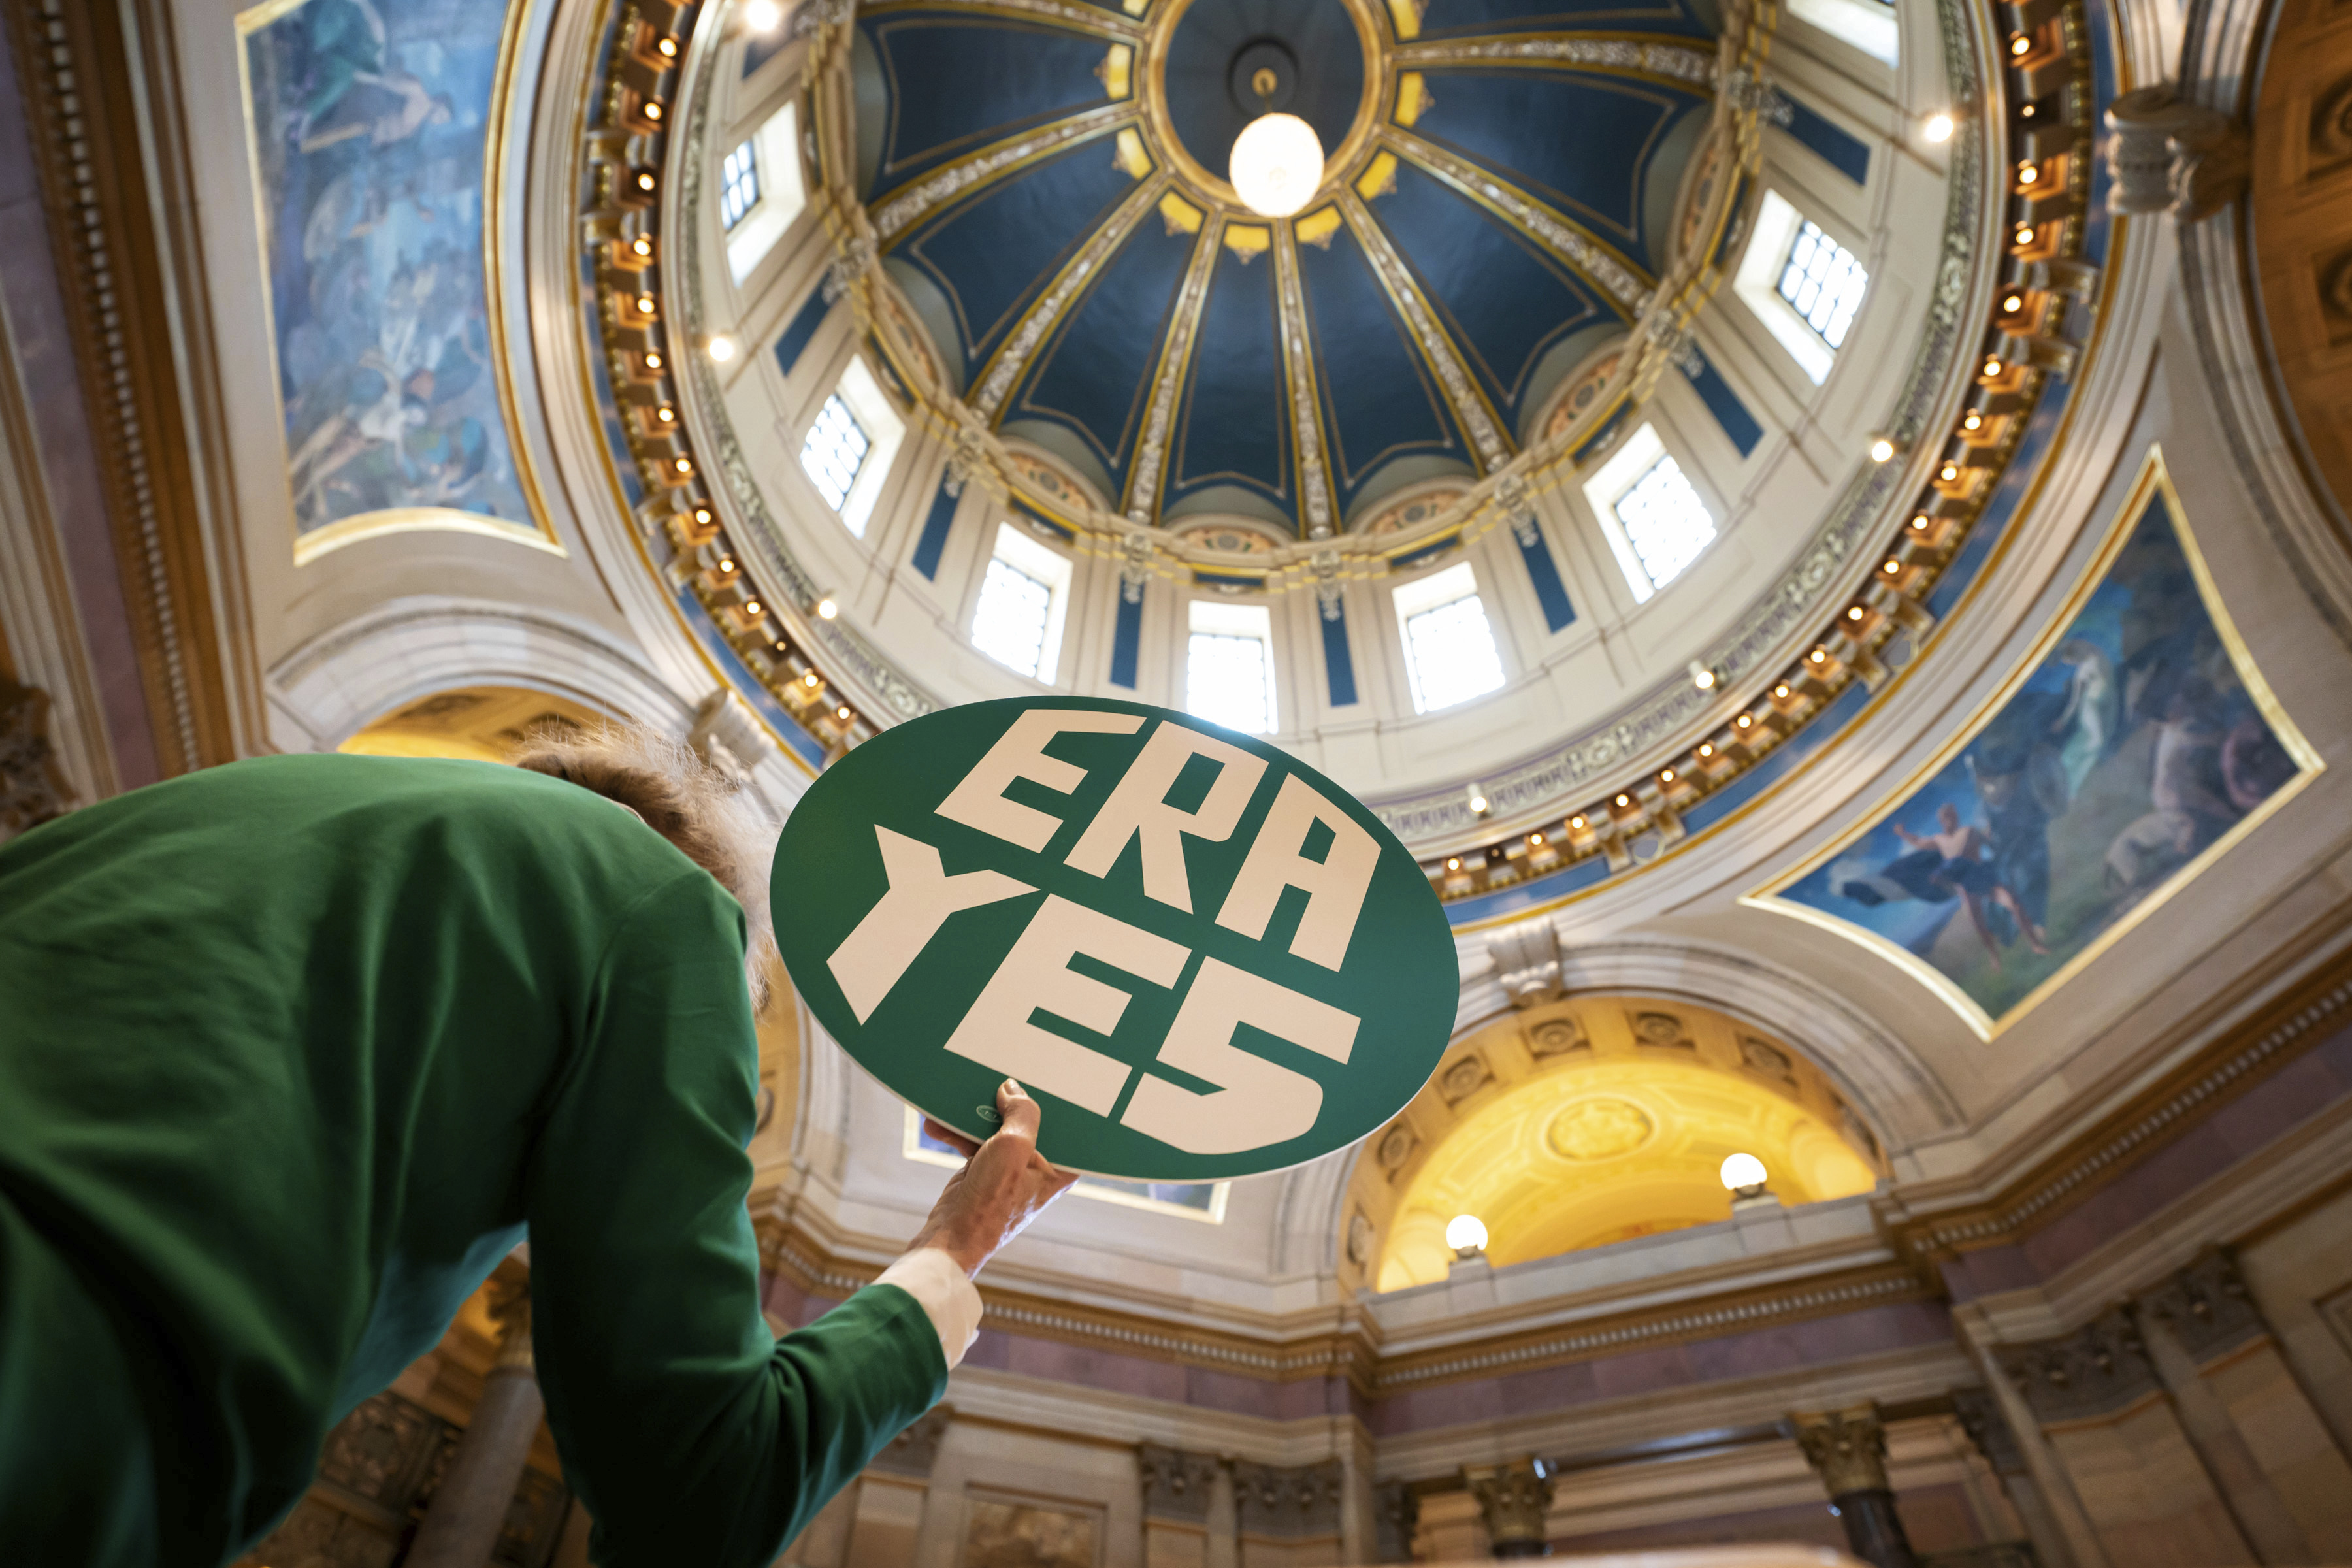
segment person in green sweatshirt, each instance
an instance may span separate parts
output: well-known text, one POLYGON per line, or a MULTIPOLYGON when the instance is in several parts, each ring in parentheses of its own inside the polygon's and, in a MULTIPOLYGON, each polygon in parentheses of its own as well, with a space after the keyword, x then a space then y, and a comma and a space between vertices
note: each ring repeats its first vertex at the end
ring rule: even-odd
POLYGON ((904 1258, 812 1325, 777 1340, 763 1321, 748 1195, 757 1076, 754 993, 766 971, 768 831, 692 753, 640 730, 536 741, 515 766, 321 754, 257 758, 190 774, 89 807, 0 846, 0 1560, 51 1567, 224 1563, 264 1535, 302 1495, 328 1430, 436 1343, 466 1298, 527 1237, 537 1369, 569 1485, 597 1521, 593 1552, 604 1565, 764 1566, 878 1450, 939 1399, 980 1318, 971 1276, 1072 1181, 1036 1155, 1037 1104, 1008 1082, 1000 1131, 957 1173, 904 1258))

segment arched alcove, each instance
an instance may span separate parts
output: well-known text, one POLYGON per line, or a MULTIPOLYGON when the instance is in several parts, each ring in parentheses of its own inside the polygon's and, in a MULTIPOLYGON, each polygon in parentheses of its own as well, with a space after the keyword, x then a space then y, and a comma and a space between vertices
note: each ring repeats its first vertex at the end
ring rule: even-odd
POLYGON ((1454 1255, 1444 1232, 1454 1215, 1474 1214, 1487 1226, 1490 1259, 1502 1266, 1728 1218, 1731 1200, 1717 1173, 1726 1156, 1745 1152, 1763 1160, 1771 1191, 1791 1205, 1871 1191, 1885 1169, 1878 1140, 1801 1047, 1736 1017, 1676 998, 1590 994, 1492 1022, 1456 1040, 1430 1082, 1397 1119, 1366 1142, 1350 1180, 1343 1269, 1381 1291, 1444 1279, 1454 1255))

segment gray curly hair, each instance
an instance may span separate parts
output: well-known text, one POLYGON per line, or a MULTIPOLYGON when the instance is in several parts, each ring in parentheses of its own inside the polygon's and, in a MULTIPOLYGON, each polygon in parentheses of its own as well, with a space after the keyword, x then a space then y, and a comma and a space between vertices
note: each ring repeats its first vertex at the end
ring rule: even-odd
POLYGON ((769 973, 775 951, 769 906, 769 872, 777 830, 730 777, 684 744, 642 725, 608 721, 595 726, 548 725, 528 733, 513 760, 515 765, 575 784, 631 810, 717 880, 742 906, 747 924, 746 973, 755 1013, 764 1012, 770 999, 769 973))

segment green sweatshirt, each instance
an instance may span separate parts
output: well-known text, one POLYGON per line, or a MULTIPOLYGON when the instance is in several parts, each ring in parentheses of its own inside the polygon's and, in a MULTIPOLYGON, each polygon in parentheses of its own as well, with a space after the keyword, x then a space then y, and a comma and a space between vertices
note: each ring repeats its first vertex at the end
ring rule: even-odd
MULTIPOLYGON (((764 1564, 873 1454, 945 1392, 939 1333, 911 1295, 878 1286, 779 1342, 761 1319, 755 1242, 745 1207, 757 1072, 740 909, 713 879, 634 816, 568 783, 486 763, 323 755, 258 759, 202 772, 89 807, 0 847, 0 1191, 97 1289, 131 1303, 180 1397, 159 1447, 183 1473, 199 1517, 164 1521, 176 1562, 234 1557, 301 1495, 328 1428, 434 1345, 464 1300, 528 1230, 538 1373, 571 1486, 599 1521, 605 1563, 764 1564)), ((0 1468, 12 1442, 38 1441, 34 1413, 0 1411, 0 1468)))

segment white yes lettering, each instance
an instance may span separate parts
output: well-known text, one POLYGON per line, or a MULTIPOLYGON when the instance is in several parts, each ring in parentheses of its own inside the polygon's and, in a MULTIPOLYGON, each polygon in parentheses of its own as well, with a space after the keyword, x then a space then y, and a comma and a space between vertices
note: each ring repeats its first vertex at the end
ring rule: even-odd
POLYGON ((1023 712, 936 809, 938 815, 1034 852, 1042 852, 1062 823, 1059 818, 1005 798, 1003 792, 1015 778, 1024 778, 1066 795, 1085 778, 1086 769, 1044 754, 1044 747, 1056 735, 1066 731, 1129 734, 1142 725, 1142 716, 1089 710, 1034 709, 1023 712))
POLYGON ((1340 970, 1380 858, 1380 845, 1357 822, 1295 773, 1285 778, 1217 917, 1216 924, 1261 942, 1286 886, 1306 889, 1309 899, 1288 951, 1334 971, 1340 970), (1318 820, 1328 826, 1335 837, 1322 862, 1307 859, 1302 851, 1308 833, 1318 820))
POLYGON ((1206 958, 1156 1058, 1159 1062, 1223 1087, 1198 1095, 1154 1074, 1144 1077, 1120 1118, 1122 1124, 1192 1154, 1234 1154, 1302 1136, 1313 1128, 1324 1093, 1318 1081, 1232 1044, 1234 1030, 1244 1023, 1344 1064, 1349 1060, 1360 1025, 1358 1017, 1217 960, 1206 958))
POLYGON ((1167 988, 1178 982, 1190 954, 1184 947, 1055 895, 1048 896, 945 1044, 944 1048, 1101 1115, 1109 1115, 1134 1068, 1126 1062, 1036 1026, 1031 1015, 1040 1009, 1102 1037, 1113 1034, 1131 998, 1126 991, 1071 970, 1068 962, 1079 952, 1167 988))
POLYGON ((865 1023, 951 914, 1035 890, 1029 885, 991 869, 947 877, 937 847, 877 825, 875 829, 887 880, 887 891, 830 957, 827 963, 859 1023, 865 1023))
POLYGON ((1229 838, 1265 771, 1266 762, 1233 745, 1185 726, 1163 721, 1148 739, 1066 859, 1071 867, 1097 878, 1107 878, 1131 838, 1140 837, 1144 890, 1150 898, 1189 913, 1193 911, 1181 836, 1189 835, 1214 844, 1229 838), (1196 811, 1185 811, 1168 805, 1165 798, 1192 757, 1208 757, 1220 764, 1220 773, 1196 811))

